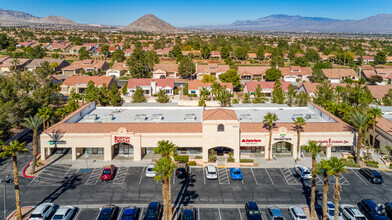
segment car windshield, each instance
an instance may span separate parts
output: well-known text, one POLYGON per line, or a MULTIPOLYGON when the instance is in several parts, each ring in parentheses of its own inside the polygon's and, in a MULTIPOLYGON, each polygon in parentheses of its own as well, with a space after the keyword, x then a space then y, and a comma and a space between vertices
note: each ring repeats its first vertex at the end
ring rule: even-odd
POLYGON ((51 219, 58 220, 63 219, 63 215, 56 215, 51 219))
POLYGON ((275 220, 283 220, 283 217, 274 217, 275 220))
POLYGON ((207 172, 210 174, 215 175, 217 173, 215 172, 207 172))
POLYGON ((111 170, 104 170, 103 173, 105 175, 107 175, 111 173, 111 170))
POLYGON ((184 215, 183 218, 183 220, 194 220, 193 216, 191 215, 184 215))
POLYGON ((306 216, 299 216, 299 219, 307 219, 306 216))
POLYGON ((153 172, 153 168, 147 168, 147 171, 151 172, 152 170, 153 172))
POLYGON ((129 220, 133 219, 133 215, 131 214, 123 214, 121 218, 122 219, 131 219, 129 220))
POLYGON ((310 174, 310 172, 308 171, 304 171, 303 174, 310 174))
POLYGON ((334 216, 334 210, 329 210, 328 212, 330 216, 334 216))
POLYGON ((241 174, 241 172, 239 171, 235 171, 232 173, 237 174, 241 174))
POLYGON ((147 211, 146 216, 149 217, 155 217, 157 215, 156 211, 157 213, 156 209, 150 209, 148 210, 147 211))
POLYGON ((33 214, 29 217, 34 218, 40 218, 43 216, 40 214, 33 214))
POLYGON ((364 217, 357 217, 356 220, 366 220, 366 218, 364 217))
POLYGON ((249 215, 260 215, 260 214, 259 210, 250 210, 249 213, 249 215))

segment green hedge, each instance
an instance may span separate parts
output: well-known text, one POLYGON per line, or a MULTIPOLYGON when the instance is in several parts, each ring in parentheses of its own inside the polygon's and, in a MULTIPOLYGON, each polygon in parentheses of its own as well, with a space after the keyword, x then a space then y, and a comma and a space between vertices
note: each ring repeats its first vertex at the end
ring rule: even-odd
POLYGON ((252 159, 240 159, 240 163, 252 163, 255 161, 252 159))
POLYGON ((352 160, 353 158, 354 160, 354 156, 348 156, 347 158, 352 160))
POLYGON ((392 169, 392 162, 389 167, 389 169, 392 169))
POLYGON ((178 156, 174 156, 174 160, 178 162, 188 162, 189 160, 189 155, 176 155, 178 156))
POLYGON ((376 161, 367 161, 365 162, 366 166, 376 168, 378 168, 378 162, 376 161))
POLYGON ((195 155, 195 159, 202 159, 202 156, 198 156, 200 155, 196 156, 195 155))
POLYGON ((196 166, 196 161, 189 161, 188 164, 190 166, 196 166))
POLYGON ((355 163, 355 162, 351 160, 347 160, 349 161, 346 161, 346 166, 349 167, 361 167, 355 163))

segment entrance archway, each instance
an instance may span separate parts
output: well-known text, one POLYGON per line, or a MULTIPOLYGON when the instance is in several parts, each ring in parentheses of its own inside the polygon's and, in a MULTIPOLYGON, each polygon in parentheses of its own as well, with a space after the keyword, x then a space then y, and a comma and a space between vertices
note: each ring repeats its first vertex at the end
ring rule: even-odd
POLYGON ((231 152, 234 153, 234 150, 231 148, 220 146, 218 147, 211 148, 210 147, 209 152, 212 150, 214 150, 217 156, 224 156, 224 154, 227 154, 231 152))
POLYGON ((281 142, 274 143, 272 146, 272 153, 275 154, 291 154, 292 148, 293 145, 291 143, 283 141, 279 141, 281 142))
POLYGON ((134 147, 131 145, 127 143, 118 143, 114 145, 113 144, 114 152, 114 156, 118 156, 129 157, 133 157, 134 155, 134 147))

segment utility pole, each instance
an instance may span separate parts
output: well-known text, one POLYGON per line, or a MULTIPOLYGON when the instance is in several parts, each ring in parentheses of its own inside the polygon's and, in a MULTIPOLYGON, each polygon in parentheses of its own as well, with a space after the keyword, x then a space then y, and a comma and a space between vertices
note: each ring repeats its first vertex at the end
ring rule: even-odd
POLYGON ((6 178, 0 179, 0 183, 3 183, 4 191, 3 190, 4 194, 3 198, 4 200, 4 212, 3 210, 4 214, 4 219, 6 219, 7 215, 6 217, 7 213, 6 200, 6 183, 10 183, 11 181, 11 179, 9 179, 9 176, 4 177, 6 178))

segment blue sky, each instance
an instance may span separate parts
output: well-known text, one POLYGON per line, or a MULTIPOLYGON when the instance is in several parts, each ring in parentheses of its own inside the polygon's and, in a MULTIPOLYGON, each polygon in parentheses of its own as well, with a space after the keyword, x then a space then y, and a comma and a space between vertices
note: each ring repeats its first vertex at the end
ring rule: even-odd
POLYGON ((162 0, 0 0, 0 8, 14 10, 23 11, 39 17, 51 15, 56 15, 65 17, 80 23, 115 25, 127 25, 145 14, 151 13, 175 26, 180 27, 194 25, 229 24, 237 20, 254 19, 274 14, 284 14, 317 17, 325 17, 339 19, 360 19, 382 13, 392 13, 392 0, 277 0, 246 0, 240 1, 224 0, 200 0, 196 1, 162 0))

